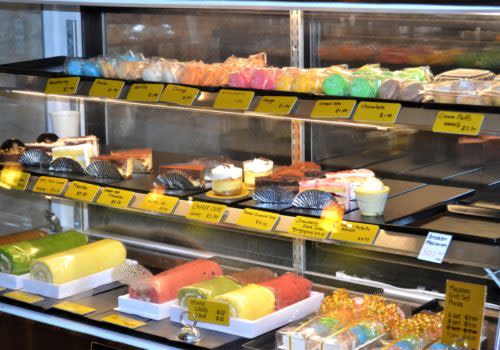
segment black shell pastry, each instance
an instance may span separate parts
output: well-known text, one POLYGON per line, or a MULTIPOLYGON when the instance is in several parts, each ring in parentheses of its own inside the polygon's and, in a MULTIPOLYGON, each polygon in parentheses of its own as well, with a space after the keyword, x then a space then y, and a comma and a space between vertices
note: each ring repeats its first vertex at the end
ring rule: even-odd
POLYGON ((176 171, 171 171, 166 173, 158 175, 154 182, 154 185, 160 187, 164 187, 168 189, 186 190, 191 189, 195 189, 196 187, 182 172, 176 171))
POLYGON ((13 139, 8 139, 3 142, 0 147, 3 150, 8 150, 21 148, 25 147, 25 144, 21 141, 18 139, 17 139, 11 138, 13 139))
POLYGON ((19 162, 24 165, 30 167, 48 167, 50 162, 51 162, 52 158, 43 151, 39 149, 31 149, 24 152, 19 159, 19 162))
POLYGON ((50 133, 42 133, 37 137, 36 142, 41 143, 48 143, 48 144, 56 142, 59 138, 56 134, 50 133))
POLYGON ((334 196, 330 193, 318 190, 308 190, 298 194, 293 200, 292 204, 294 207, 308 209, 322 209, 326 207, 326 206, 334 201, 334 196))
POLYGON ((291 204, 296 194, 276 185, 272 185, 268 186, 256 190, 252 197, 256 201, 260 203, 287 204, 291 204))
POLYGON ((120 172, 117 166, 107 161, 103 160, 96 160, 90 164, 86 167, 85 172, 88 175, 96 178, 115 179, 123 179, 123 175, 120 172))
POLYGON ((50 171, 59 172, 79 174, 83 174, 84 170, 80 164, 76 161, 70 158, 65 157, 61 157, 54 160, 49 163, 49 169, 50 171))

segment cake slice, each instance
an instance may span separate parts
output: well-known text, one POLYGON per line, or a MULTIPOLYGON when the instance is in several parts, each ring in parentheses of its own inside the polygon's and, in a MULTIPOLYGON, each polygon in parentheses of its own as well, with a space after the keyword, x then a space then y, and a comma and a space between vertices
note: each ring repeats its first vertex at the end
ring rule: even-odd
POLYGON ((186 163, 175 163, 177 164, 160 165, 159 169, 160 175, 164 174, 173 173, 177 173, 182 175, 186 178, 192 183, 195 188, 205 188, 205 179, 206 167, 204 164, 186 163))
POLYGON ((83 168, 87 167, 90 163, 91 159, 94 155, 93 145, 86 143, 82 144, 68 146, 58 147, 52 148, 52 157, 54 160, 58 158, 70 158, 78 162, 83 168))
POLYGON ((125 178, 131 178, 133 171, 133 158, 125 156, 107 155, 103 155, 99 156, 90 158, 92 163, 99 161, 105 161, 110 163, 116 166, 121 175, 125 178))
POLYGON ((323 178, 321 179, 316 179, 300 181, 299 186, 300 186, 299 191, 302 192, 310 190, 317 190, 332 193, 338 197, 337 201, 344 205, 346 211, 350 209, 351 193, 351 187, 349 183, 345 181, 340 181, 334 178, 323 178))
POLYGON ((128 157, 133 159, 133 173, 151 173, 153 166, 153 154, 151 148, 145 148, 143 149, 135 149, 121 150, 111 151, 111 156, 128 157))

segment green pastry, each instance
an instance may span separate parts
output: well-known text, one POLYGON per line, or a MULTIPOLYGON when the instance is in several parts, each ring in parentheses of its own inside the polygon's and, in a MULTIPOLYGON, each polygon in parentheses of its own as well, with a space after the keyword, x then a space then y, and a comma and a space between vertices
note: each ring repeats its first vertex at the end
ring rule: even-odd
POLYGON ((178 290, 178 301, 179 305, 183 306, 187 306, 188 299, 193 298, 205 300, 209 300, 219 295, 241 288, 241 286, 231 278, 224 276, 220 276, 209 280, 196 283, 190 286, 184 287, 178 290))
POLYGON ((333 74, 324 80, 322 86, 324 95, 339 96, 345 96, 347 93, 347 83, 346 79, 342 76, 338 74, 333 74))
POLYGON ((374 84, 373 80, 364 78, 355 78, 351 83, 349 89, 349 95, 355 97, 365 98, 376 97, 377 95, 377 88, 376 84, 374 84))

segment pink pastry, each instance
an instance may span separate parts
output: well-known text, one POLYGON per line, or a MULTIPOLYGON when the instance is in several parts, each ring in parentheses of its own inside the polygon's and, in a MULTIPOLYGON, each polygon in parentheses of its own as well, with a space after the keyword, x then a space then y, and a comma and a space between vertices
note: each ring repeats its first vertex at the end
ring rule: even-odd
POLYGON ((250 87, 254 89, 270 90, 274 90, 276 80, 279 74, 279 70, 272 68, 263 69, 255 70, 251 78, 250 83, 250 87))
POLYGON ((250 80, 253 74, 254 70, 255 69, 247 68, 232 74, 229 79, 229 86, 233 87, 242 88, 249 88, 250 86, 250 80))
POLYGON ((335 194, 337 196, 343 199, 345 210, 350 210, 351 190, 349 182, 341 181, 336 179, 328 178, 322 178, 320 179, 305 180, 299 182, 299 193, 308 190, 318 190, 335 194))

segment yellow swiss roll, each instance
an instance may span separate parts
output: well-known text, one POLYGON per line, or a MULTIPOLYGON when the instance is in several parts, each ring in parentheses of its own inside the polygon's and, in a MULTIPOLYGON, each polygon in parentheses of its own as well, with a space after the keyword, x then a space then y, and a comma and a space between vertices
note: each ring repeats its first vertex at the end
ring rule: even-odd
POLYGON ((126 259, 126 250, 124 246, 121 242, 110 239, 104 239, 89 244, 35 260, 31 266, 30 271, 31 278, 33 279, 56 284, 61 284, 112 268, 124 263, 126 259))
POLYGON ((274 312, 275 306, 275 297, 273 292, 268 288, 255 284, 250 284, 244 287, 221 295, 215 298, 213 301, 228 304, 231 316, 233 317, 250 320, 255 320, 274 312))

